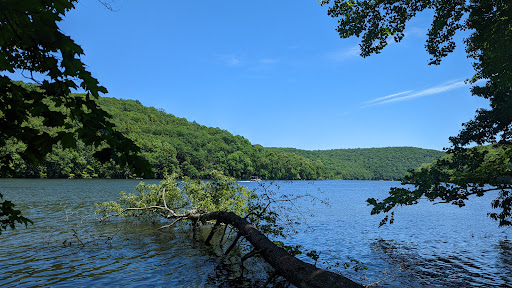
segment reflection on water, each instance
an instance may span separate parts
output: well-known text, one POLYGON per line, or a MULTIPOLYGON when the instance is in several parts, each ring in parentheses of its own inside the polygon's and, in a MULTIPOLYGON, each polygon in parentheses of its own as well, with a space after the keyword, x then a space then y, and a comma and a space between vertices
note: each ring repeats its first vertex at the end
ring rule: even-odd
MULTIPOLYGON (((24 180, 2 179, 0 183, 0 192, 8 199, 19 205, 25 215, 36 223, 26 228, 5 231, 0 237, 0 287, 67 286, 75 287, 118 286, 207 287, 235 287, 243 284, 254 285, 259 283, 238 282, 215 269, 217 259, 209 255, 205 248, 191 240, 189 228, 185 226, 163 232, 155 230, 161 225, 158 221, 142 222, 131 219, 114 219, 107 223, 99 223, 93 213, 93 203, 117 200, 121 189, 130 193, 139 181, 131 180, 24 180)), ((321 251, 323 260, 331 263, 347 261, 348 257, 362 261, 368 270, 358 272, 341 269, 342 273, 365 284, 380 281, 378 285, 388 287, 512 287, 512 230, 497 228, 497 224, 486 217, 492 197, 474 198, 462 209, 448 205, 433 205, 429 203, 398 209, 395 224, 377 229, 381 216, 371 216, 364 200, 369 197, 383 197, 398 182, 370 181, 322 181, 310 182, 301 181, 293 183, 279 182, 281 193, 316 194, 329 199, 330 206, 314 205, 308 200, 296 203, 303 215, 315 214, 307 219, 308 229, 286 241, 290 244, 301 244, 307 249, 321 251)), ((247 183, 250 187, 255 188, 257 184, 247 183)), ((265 267, 255 269, 264 271, 265 267)))

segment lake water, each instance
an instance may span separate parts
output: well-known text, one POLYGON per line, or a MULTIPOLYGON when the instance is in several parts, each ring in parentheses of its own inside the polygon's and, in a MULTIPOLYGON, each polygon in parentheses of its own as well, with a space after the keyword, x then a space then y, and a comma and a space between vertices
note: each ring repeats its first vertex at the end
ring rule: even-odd
MULTIPOLYGON (((7 200, 12 200, 35 225, 4 231, 0 237, 0 287, 27 287, 44 286, 61 287, 148 286, 171 287, 209 287, 226 286, 215 272, 216 259, 207 253, 203 247, 192 240, 187 230, 156 231, 160 223, 150 223, 131 220, 117 220, 107 223, 98 223, 92 203, 118 200, 120 191, 132 192, 139 180, 39 180, 1 179, 0 191, 7 200)), ((349 257, 362 262, 369 269, 357 272, 352 269, 334 268, 354 280, 366 284, 384 280, 377 285, 388 287, 512 287, 512 229, 498 228, 496 223, 487 217, 493 195, 470 199, 467 206, 462 208, 447 204, 433 205, 429 202, 396 209, 395 224, 377 228, 382 216, 371 216, 364 200, 370 197, 383 198, 391 187, 398 186, 399 182, 377 181, 302 181, 292 182, 277 181, 277 193, 312 194, 322 199, 328 199, 329 206, 303 199, 299 200, 293 210, 306 221, 298 228, 302 232, 285 241, 291 244, 298 244, 321 252, 322 262, 350 262, 349 257)), ((252 188, 257 188, 257 183, 242 183, 252 188)), ((150 179, 147 183, 159 183, 150 179)))

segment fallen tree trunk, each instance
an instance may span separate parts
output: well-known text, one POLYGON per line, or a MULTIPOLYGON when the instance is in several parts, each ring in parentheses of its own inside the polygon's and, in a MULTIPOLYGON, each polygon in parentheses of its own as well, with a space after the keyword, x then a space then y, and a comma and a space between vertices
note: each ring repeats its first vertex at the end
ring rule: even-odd
POLYGON ((258 195, 242 186, 237 184, 234 179, 222 177, 217 174, 218 179, 212 182, 204 183, 198 183, 194 181, 187 181, 177 184, 174 177, 166 177, 160 186, 140 184, 135 188, 140 194, 123 194, 119 202, 106 202, 98 206, 97 212, 106 215, 104 219, 114 216, 136 216, 149 213, 158 215, 173 222, 160 228, 169 228, 178 222, 184 220, 190 220, 194 227, 209 220, 217 221, 204 244, 209 245, 215 229, 222 223, 237 230, 237 236, 228 250, 224 254, 225 258, 237 242, 238 238, 243 237, 255 248, 240 259, 242 263, 253 255, 258 254, 270 265, 275 269, 275 274, 284 277, 287 281, 300 288, 304 287, 313 288, 360 287, 364 286, 343 276, 317 267, 294 257, 284 249, 279 247, 270 240, 245 218, 237 215, 250 214, 260 220, 275 224, 278 213, 270 210, 271 205, 276 205, 280 201, 291 202, 289 198, 285 196, 282 200, 277 200, 267 193, 266 187, 263 193, 258 195))
POLYGON ((189 214, 187 218, 193 220, 214 220, 235 227, 242 236, 251 243, 252 246, 257 250, 264 260, 268 263, 283 277, 297 287, 317 287, 321 288, 330 287, 363 287, 363 286, 343 276, 317 267, 311 264, 304 262, 288 253, 285 249, 277 246, 245 219, 232 212, 219 211, 203 214, 189 214))

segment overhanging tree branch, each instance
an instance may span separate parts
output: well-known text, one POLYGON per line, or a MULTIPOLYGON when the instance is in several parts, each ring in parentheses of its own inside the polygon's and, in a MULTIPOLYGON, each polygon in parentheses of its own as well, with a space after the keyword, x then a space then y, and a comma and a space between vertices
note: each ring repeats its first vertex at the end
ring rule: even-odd
MULTIPOLYGON (((372 214, 388 213, 397 205, 415 205, 422 196, 432 201, 440 199, 442 203, 452 203, 462 207, 470 194, 480 196, 490 191, 499 190, 499 196, 491 202, 491 207, 500 209, 500 213, 489 213, 491 218, 498 221, 500 226, 512 226, 512 220, 512 128, 512 48, 512 2, 502 0, 403 0, 391 1, 323 0, 319 3, 328 6, 328 15, 338 19, 337 30, 341 38, 362 37, 360 46, 362 57, 381 52, 391 39, 398 42, 403 38, 406 25, 417 13, 427 10, 434 12, 432 24, 427 36, 426 48, 431 57, 429 64, 439 65, 444 57, 455 50, 454 36, 461 30, 469 31, 469 36, 463 41, 468 58, 473 60, 474 75, 468 82, 475 85, 470 89, 473 95, 489 100, 489 108, 477 109, 475 118, 466 122, 458 135, 450 138, 451 147, 446 149, 448 156, 425 169, 410 172, 401 183, 415 188, 391 189, 388 197, 378 201, 374 198, 366 200, 372 207, 372 214)), ((390 219, 386 216, 383 222, 393 221, 393 214, 390 219)))

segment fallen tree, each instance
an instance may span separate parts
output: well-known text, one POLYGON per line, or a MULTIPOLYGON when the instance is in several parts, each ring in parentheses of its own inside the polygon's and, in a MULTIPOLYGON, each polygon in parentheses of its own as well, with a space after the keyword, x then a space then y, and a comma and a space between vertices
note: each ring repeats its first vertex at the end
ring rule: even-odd
MULTIPOLYGON (((276 271, 280 275, 296 286, 301 287, 362 287, 362 286, 343 276, 317 267, 313 265, 300 260, 289 253, 283 248, 279 247, 264 235, 253 225, 249 223, 246 219, 239 216, 232 212, 217 211, 215 212, 199 215, 194 219, 212 219, 232 226, 237 229, 241 236, 248 240, 265 261, 271 265, 276 271)), ((195 215, 190 216, 195 217, 195 215)))
MULTIPOLYGON (((174 177, 167 177, 158 185, 148 185, 141 183, 136 188, 137 194, 131 193, 127 194, 123 192, 119 202, 108 202, 97 205, 97 212, 104 215, 104 220, 113 216, 125 217, 130 216, 156 215, 172 222, 159 228, 169 228, 181 221, 189 221, 194 228, 207 223, 212 223, 211 231, 204 242, 209 245, 216 230, 223 224, 236 232, 233 242, 222 257, 222 261, 231 253, 240 239, 244 238, 249 242, 253 249, 240 258, 241 263, 247 259, 258 255, 275 270, 275 275, 281 276, 296 287, 363 287, 363 286, 339 274, 323 269, 294 257, 289 251, 297 252, 289 246, 284 245, 278 246, 279 241, 273 242, 268 238, 274 236, 284 236, 283 232, 284 228, 278 224, 279 214, 270 208, 279 201, 266 194, 260 195, 236 183, 234 179, 229 178, 216 174, 213 182, 202 182, 194 180, 186 180, 182 182, 177 182, 174 177)), ((224 237, 223 233, 220 243, 224 237)))

